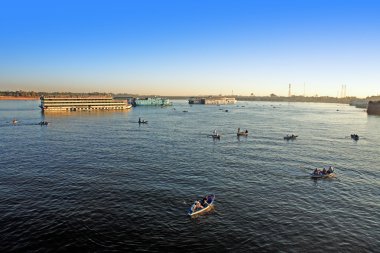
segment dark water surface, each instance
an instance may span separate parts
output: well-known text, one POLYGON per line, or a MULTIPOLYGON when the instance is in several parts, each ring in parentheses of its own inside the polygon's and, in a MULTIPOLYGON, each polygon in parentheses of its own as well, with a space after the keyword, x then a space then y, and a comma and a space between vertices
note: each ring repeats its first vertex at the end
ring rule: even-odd
POLYGON ((0 101, 0 252, 18 252, 75 251, 88 252, 133 251, 255 252, 380 252, 380 117, 368 115, 360 109, 343 105, 332 104, 241 102, 232 106, 190 106, 184 101, 174 101, 174 107, 137 107, 128 112, 102 112, 40 113, 37 101, 0 101), (194 200, 208 193, 216 193, 215 207, 211 212, 193 219, 186 216, 186 210, 194 200), (337 179, 315 180, 308 177, 313 168, 329 165, 336 166, 337 179), (217 128, 222 136, 218 142, 206 136, 217 128), (235 133, 238 127, 249 130, 249 136, 237 138, 235 133), (294 141, 284 141, 283 136, 289 132, 300 136, 294 141), (52 122, 47 128, 35 125, 42 120, 52 122), (349 138, 350 133, 356 133, 361 137, 357 143, 349 138), (139 116, 149 121, 145 126, 137 124, 139 116), (14 127, 10 122, 16 117, 20 122, 14 127))

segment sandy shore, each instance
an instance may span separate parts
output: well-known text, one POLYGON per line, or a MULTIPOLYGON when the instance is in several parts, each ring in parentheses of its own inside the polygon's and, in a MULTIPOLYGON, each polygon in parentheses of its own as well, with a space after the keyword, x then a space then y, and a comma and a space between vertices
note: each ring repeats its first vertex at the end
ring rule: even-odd
POLYGON ((39 97, 22 97, 18 96, 20 97, 8 96, 0 96, 0 100, 39 100, 39 97))

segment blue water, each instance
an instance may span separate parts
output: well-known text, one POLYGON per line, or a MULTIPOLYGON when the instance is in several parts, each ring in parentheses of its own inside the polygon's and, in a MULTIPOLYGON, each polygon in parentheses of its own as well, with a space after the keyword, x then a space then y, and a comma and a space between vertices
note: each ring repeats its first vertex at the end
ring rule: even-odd
POLYGON ((99 112, 41 113, 38 108, 38 101, 0 101, 0 252, 19 252, 74 251, 89 252, 127 251, 171 252, 175 251, 212 252, 375 252, 380 250, 380 130, 380 117, 367 115, 363 110, 346 105, 301 103, 239 102, 235 105, 221 106, 188 105, 185 101, 174 101, 174 107, 138 107, 126 112, 99 112), (216 194, 215 207, 207 214, 193 218, 186 216, 187 210, 194 200, 208 193, 216 194), (308 177, 314 168, 333 165, 337 175, 336 179, 313 180, 308 177), (217 140, 207 137, 215 128, 221 133, 221 139, 217 140), (249 130, 249 136, 237 138, 236 129, 249 130), (284 141, 283 136, 294 133, 299 136, 295 141, 284 141), (350 133, 357 133, 361 138, 357 142, 350 139, 350 133), (136 124, 139 117, 148 120, 148 124, 136 124), (51 123, 46 127, 37 125, 42 119, 51 123), (15 117, 19 122, 14 126, 10 123, 15 117))

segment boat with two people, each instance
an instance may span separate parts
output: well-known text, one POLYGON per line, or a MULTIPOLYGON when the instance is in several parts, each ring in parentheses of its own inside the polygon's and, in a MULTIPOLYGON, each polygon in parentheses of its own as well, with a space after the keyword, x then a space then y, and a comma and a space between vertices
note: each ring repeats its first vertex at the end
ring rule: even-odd
POLYGON ((284 138, 286 140, 295 140, 298 136, 299 135, 290 134, 292 135, 287 134, 284 138))
POLYGON ((248 136, 248 130, 247 129, 244 131, 240 131, 240 128, 238 128, 237 134, 238 138, 240 136, 248 136))
POLYGON ((38 125, 42 126, 46 126, 50 123, 46 121, 42 121, 38 123, 38 125))
POLYGON ((139 118, 138 123, 141 124, 146 124, 149 122, 143 119, 142 121, 141 118, 139 118))
POLYGON ((220 139, 220 135, 217 131, 216 129, 215 129, 212 134, 213 135, 208 135, 208 136, 213 138, 214 139, 220 139))
POLYGON ((359 140, 359 136, 356 134, 351 134, 351 139, 356 140, 354 141, 358 141, 359 140))
POLYGON ((203 213, 211 209, 213 205, 215 199, 215 195, 213 194, 209 194, 211 195, 207 195, 201 200, 196 200, 191 206, 188 210, 188 215, 191 216, 195 216, 195 215, 203 213))
POLYGON ((330 166, 329 165, 328 169, 324 168, 323 169, 317 168, 311 174, 311 178, 316 179, 323 178, 332 178, 336 176, 335 172, 334 171, 334 167, 330 166))

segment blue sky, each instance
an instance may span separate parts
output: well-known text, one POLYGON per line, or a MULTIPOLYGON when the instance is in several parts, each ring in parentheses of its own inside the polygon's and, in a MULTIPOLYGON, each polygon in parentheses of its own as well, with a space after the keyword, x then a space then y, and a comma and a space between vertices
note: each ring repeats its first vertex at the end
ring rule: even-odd
POLYGON ((14 1, 0 1, 0 90, 70 91, 77 92, 99 91, 103 92, 169 95, 198 95, 213 94, 268 95, 272 93, 279 95, 288 95, 288 83, 292 84, 292 94, 301 95, 338 96, 343 84, 347 87, 347 95, 362 97, 380 94, 380 1, 356 0, 255 0, 247 1, 201 0, 77 1, 14 1))

